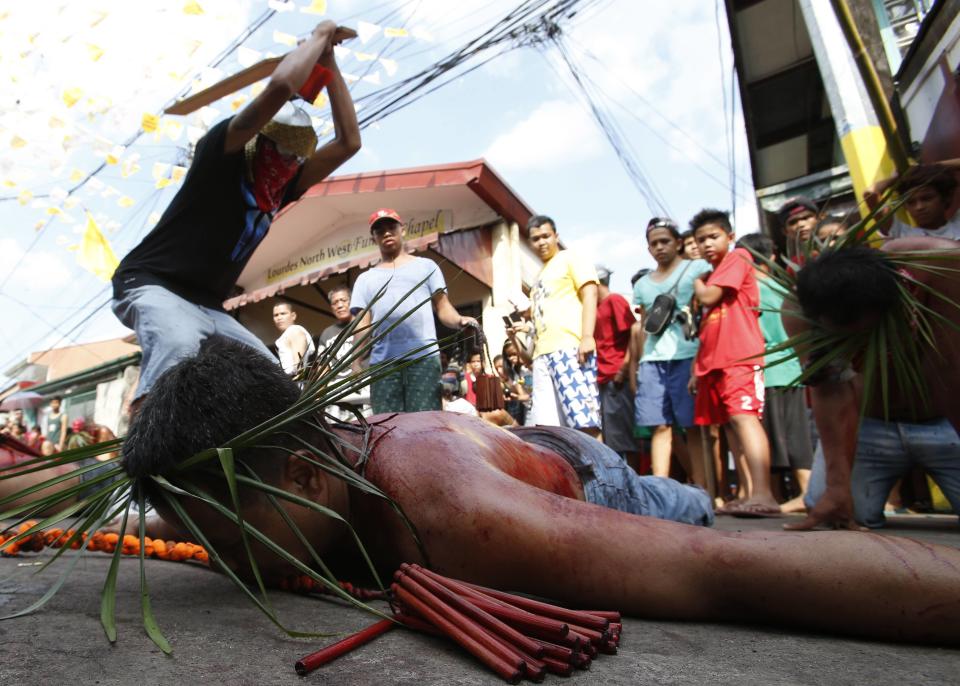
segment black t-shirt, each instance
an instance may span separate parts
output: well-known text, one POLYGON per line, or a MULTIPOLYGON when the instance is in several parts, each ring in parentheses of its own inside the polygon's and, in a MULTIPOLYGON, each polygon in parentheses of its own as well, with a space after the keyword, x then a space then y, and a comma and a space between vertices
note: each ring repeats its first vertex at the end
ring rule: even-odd
MULTIPOLYGON (((121 262, 113 278, 114 298, 121 299, 125 290, 144 285, 159 285, 196 304, 218 309, 231 294, 237 279, 256 247, 265 236, 273 219, 273 213, 263 213, 257 207, 250 187, 245 178, 244 151, 224 153, 229 118, 214 126, 197 144, 193 162, 179 190, 155 227, 121 262)), ((288 186, 281 206, 298 199, 298 173, 288 186)))

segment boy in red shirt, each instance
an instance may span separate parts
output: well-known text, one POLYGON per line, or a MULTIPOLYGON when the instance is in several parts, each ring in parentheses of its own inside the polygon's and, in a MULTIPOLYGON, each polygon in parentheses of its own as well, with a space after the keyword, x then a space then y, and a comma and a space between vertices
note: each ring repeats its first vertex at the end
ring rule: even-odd
POLYGON ((731 450, 737 456, 744 455, 749 478, 746 499, 726 506, 719 512, 741 516, 780 516, 780 511, 770 489, 770 464, 769 443, 761 422, 764 394, 762 366, 765 346, 758 320, 759 294, 752 257, 746 249, 733 247, 734 234, 726 212, 705 208, 689 222, 703 257, 713 265, 713 272, 694 280, 695 297, 704 307, 704 315, 699 332, 700 344, 689 387, 695 395, 695 422, 699 425, 724 425, 731 450))

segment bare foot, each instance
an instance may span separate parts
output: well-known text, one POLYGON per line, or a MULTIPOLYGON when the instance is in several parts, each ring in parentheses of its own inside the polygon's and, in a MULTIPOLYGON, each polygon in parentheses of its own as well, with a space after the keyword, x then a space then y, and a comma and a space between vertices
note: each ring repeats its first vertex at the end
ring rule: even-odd
POLYGON ((741 502, 732 503, 721 509, 717 513, 736 517, 749 518, 781 517, 782 515, 780 508, 775 502, 771 503, 765 500, 749 500, 741 502))
POLYGON ((806 511, 806 506, 803 499, 803 494, 785 502, 780 505, 780 511, 784 513, 798 513, 806 511))

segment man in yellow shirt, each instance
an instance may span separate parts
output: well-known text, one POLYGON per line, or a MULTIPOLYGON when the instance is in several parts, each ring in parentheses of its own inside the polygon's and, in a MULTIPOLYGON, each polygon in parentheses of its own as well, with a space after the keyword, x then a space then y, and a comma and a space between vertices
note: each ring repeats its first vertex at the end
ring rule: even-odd
POLYGON ((538 215, 530 219, 527 227, 530 244, 544 263, 532 290, 532 316, 535 328, 536 342, 533 355, 533 390, 530 424, 571 426, 597 438, 600 433, 600 422, 594 332, 598 293, 596 271, 590 262, 560 248, 555 224, 549 217, 538 215))

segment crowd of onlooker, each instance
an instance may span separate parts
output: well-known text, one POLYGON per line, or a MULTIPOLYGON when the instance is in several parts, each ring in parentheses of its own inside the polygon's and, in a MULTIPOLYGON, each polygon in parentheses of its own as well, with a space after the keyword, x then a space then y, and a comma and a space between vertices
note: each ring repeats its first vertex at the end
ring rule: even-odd
MULTIPOLYGON (((434 262, 406 253, 402 220, 394 210, 380 209, 370 217, 370 230, 381 251, 381 262, 360 275, 353 288, 341 283, 327 294, 337 322, 315 338, 296 324, 293 306, 286 302, 276 303, 273 317, 281 334, 276 345, 281 362, 289 373, 336 341, 341 359, 366 333, 344 342, 340 332, 360 314, 360 332, 372 323, 378 336, 366 365, 412 354, 415 362, 336 403, 332 410, 345 420, 361 414, 439 409, 476 415, 498 424, 536 424, 574 427, 603 441, 640 473, 687 480, 711 491, 722 511, 743 516, 769 516, 806 509, 817 441, 804 387, 796 383, 802 371, 780 316, 785 294, 770 275, 771 264, 802 264, 805 245, 831 246, 850 229, 850 218, 826 213, 808 198, 796 197, 784 202, 778 213, 786 250, 781 256, 773 240, 762 233, 736 237, 727 212, 707 208, 696 214, 685 231, 671 218, 654 217, 646 224, 645 240, 656 266, 632 275, 632 302, 609 289, 611 270, 563 249, 555 221, 542 214, 529 219, 528 242, 544 264, 530 291, 511 298, 513 312, 503 318, 507 339, 491 358, 473 317, 462 317, 447 299, 442 272, 434 262), (438 347, 433 313, 443 326, 467 330, 457 345, 438 347), (495 377, 504 402, 490 408, 483 386, 495 377)), ((900 181, 915 227, 891 216, 883 230, 891 237, 924 233, 960 240, 958 221, 946 213, 956 187, 951 171, 921 167, 900 181)), ((899 484, 885 501, 887 508, 900 507, 899 484)), ((866 198, 872 204, 886 188, 879 183, 866 198)))
POLYGON ((55 453, 86 446, 98 441, 98 427, 89 424, 84 417, 76 417, 71 421, 63 407, 63 399, 59 396, 51 398, 44 412, 36 411, 38 421, 29 426, 23 409, 15 409, 7 413, 5 421, 0 432, 18 441, 32 450, 36 454, 47 456, 55 453), (39 422, 40 416, 44 416, 43 425, 39 422))

